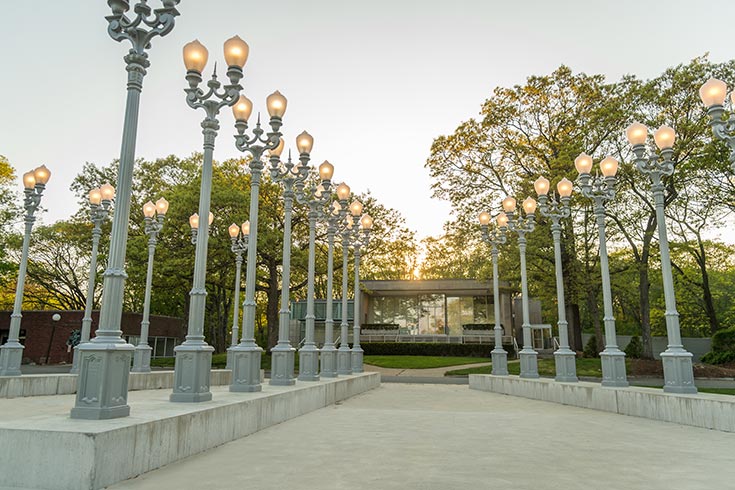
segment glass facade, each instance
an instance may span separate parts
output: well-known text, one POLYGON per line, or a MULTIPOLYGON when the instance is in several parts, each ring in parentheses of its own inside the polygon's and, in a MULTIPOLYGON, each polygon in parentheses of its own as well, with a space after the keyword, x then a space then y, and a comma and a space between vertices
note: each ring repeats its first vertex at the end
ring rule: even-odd
MULTIPOLYGON (((167 357, 174 357, 174 347, 181 343, 180 339, 171 337, 153 337, 149 337, 148 342, 149 346, 153 349, 151 355, 152 358, 167 357)), ((126 340, 131 344, 137 346, 140 338, 139 336, 126 336, 126 340)))

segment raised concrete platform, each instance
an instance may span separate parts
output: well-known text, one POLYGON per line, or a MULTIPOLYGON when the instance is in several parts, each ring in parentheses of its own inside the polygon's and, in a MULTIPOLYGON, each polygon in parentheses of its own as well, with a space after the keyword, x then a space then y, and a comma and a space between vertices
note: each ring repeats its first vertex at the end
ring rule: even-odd
POLYGON ((670 394, 654 388, 633 387, 623 388, 603 388, 600 384, 587 382, 569 383, 558 383, 551 379, 522 379, 516 376, 469 375, 469 389, 492 392, 621 414, 686 425, 735 433, 735 400, 734 396, 702 393, 693 395, 685 394, 670 394))
POLYGON ((213 401, 199 403, 172 403, 168 401, 169 392, 160 390, 130 392, 131 417, 100 421, 71 419, 68 412, 75 402, 72 395, 49 397, 32 397, 0 400, 0 487, 12 487, 46 489, 98 489, 179 460, 377 387, 381 384, 378 373, 365 373, 284 387, 264 385, 261 393, 230 393, 227 387, 212 387, 213 401))
MULTIPOLYGON (((0 376, 0 398, 10 398, 34 396, 75 394, 78 374, 33 374, 18 376, 0 376)), ((173 388, 174 376, 174 370, 169 371, 153 371, 149 373, 139 373, 131 372, 129 376, 129 391, 164 389, 173 388)), ((229 385, 231 381, 231 371, 223 369, 211 370, 211 386, 218 386, 229 385)), ((264 378, 264 373, 261 369, 261 383, 264 378)))

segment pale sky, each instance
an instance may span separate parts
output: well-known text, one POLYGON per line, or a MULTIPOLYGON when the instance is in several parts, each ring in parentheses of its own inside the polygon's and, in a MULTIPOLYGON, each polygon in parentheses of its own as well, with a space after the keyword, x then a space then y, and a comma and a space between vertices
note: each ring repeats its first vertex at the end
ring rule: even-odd
MULTIPOLYGON (((184 156, 201 149, 201 111, 190 110, 184 99, 185 80, 180 48, 196 37, 210 50, 208 74, 215 60, 223 67, 222 43, 236 33, 250 45, 250 56, 245 69, 244 92, 264 114, 264 98, 277 88, 289 99, 283 130, 288 148, 304 128, 314 136, 313 163, 327 159, 335 165, 335 181, 346 181, 356 192, 371 190, 380 201, 399 210, 420 237, 439 234, 449 215, 449 204, 431 199, 430 180, 424 166, 433 138, 451 132, 462 121, 475 116, 494 87, 522 84, 528 75, 549 73, 563 63, 577 72, 603 73, 612 81, 629 72, 645 79, 708 51, 716 63, 735 56, 730 26, 735 11, 733 0, 708 1, 582 0, 555 1, 427 0, 315 0, 309 1, 181 0, 175 29, 167 37, 155 39, 149 54, 151 66, 144 82, 136 156, 151 159, 172 154, 184 156)), ((1 88, 0 149, 19 174, 44 162, 53 173, 43 204, 48 208, 44 223, 66 218, 77 208, 68 186, 86 161, 104 164, 119 156, 125 97, 124 55, 130 45, 113 41, 106 32, 109 9, 104 0, 43 0, 14 2, 2 0, 0 45, 4 46, 1 88)), ((240 155, 233 145, 233 118, 229 109, 223 111, 215 158, 220 160, 240 155)))

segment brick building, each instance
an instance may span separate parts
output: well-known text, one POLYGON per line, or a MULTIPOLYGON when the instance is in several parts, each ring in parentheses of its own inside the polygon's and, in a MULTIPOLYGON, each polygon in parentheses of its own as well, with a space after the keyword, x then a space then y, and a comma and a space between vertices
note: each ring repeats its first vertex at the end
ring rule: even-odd
MULTIPOLYGON (((43 310, 41 311, 23 311, 20 332, 20 342, 24 344, 23 363, 46 363, 50 364, 71 363, 73 354, 66 344, 73 330, 80 329, 84 311, 43 310), (57 313, 62 317, 59 321, 53 321, 51 317, 57 313)), ((150 315, 149 344, 153 349, 153 357, 173 357, 173 347, 182 342, 186 333, 186 326, 183 319, 164 316, 150 315)), ((135 345, 137 344, 142 317, 141 313, 122 313, 121 328, 124 338, 135 345)), ((3 345, 8 337, 11 311, 0 311, 0 339, 3 345)), ((92 338, 98 325, 99 311, 92 311, 92 338)))

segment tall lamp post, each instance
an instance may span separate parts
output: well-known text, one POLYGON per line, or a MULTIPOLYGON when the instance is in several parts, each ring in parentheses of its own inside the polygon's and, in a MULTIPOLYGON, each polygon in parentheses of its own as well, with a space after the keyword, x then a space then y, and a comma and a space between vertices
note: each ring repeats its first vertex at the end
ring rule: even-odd
POLYGON ((229 226, 228 230, 231 240, 231 250, 235 255, 236 270, 234 300, 231 347, 227 350, 227 360, 226 369, 232 369, 232 364, 233 348, 239 343, 239 307, 240 295, 241 271, 243 259, 243 255, 247 250, 250 231, 250 225, 249 221, 244 221, 240 227, 234 223, 229 226))
POLYGON ((507 227, 518 235, 518 241, 520 253, 521 282, 522 290, 522 309, 523 321, 522 325, 523 335, 523 347, 519 354, 521 367, 520 378, 539 378, 538 369, 537 353, 533 348, 529 309, 526 260, 526 234, 532 232, 535 228, 535 213, 537 205, 536 201, 530 197, 526 198, 522 205, 525 216, 520 213, 516 217, 516 200, 509 196, 503 200, 502 205, 506 215, 502 222, 501 229, 507 227))
MULTIPOLYGON (((369 241, 369 237, 373 224, 373 219, 367 214, 360 216, 359 227, 354 227, 354 234, 352 238, 352 242, 354 253, 354 294, 353 307, 354 311, 353 330, 353 344, 351 357, 352 369, 352 373, 363 373, 363 364, 364 352, 360 345, 360 330, 361 322, 360 318, 361 314, 360 309, 360 276, 359 272, 360 268, 361 252, 362 247, 368 246, 369 241)), ((353 205, 356 203, 360 204, 359 209, 362 213, 362 204, 356 201, 353 205)), ((352 208, 353 213, 358 209, 352 208)))
MULTIPOLYGON (((491 220, 491 215, 486 212, 481 212, 478 217, 481 228, 483 241, 491 245, 491 253, 493 269, 493 288, 494 322, 495 320, 494 333, 495 344, 491 354, 493 375, 506 376, 509 374, 507 364, 507 352, 502 345, 502 328, 500 324, 500 303, 498 265, 499 245, 506 243, 507 239, 503 228, 499 226, 495 227, 491 232, 489 228, 489 224, 491 220)), ((504 212, 502 216, 498 215, 498 225, 505 222, 504 212)))
POLYGON ((267 133, 261 128, 259 116, 251 138, 246 133, 248 126, 247 122, 252 111, 252 102, 243 95, 233 109, 236 122, 235 145, 237 149, 251 155, 249 166, 251 172, 249 217, 250 221, 250 235, 247 254, 249 259, 246 265, 246 290, 243 305, 242 336, 240 343, 232 348, 232 380, 229 390, 233 392, 250 392, 261 391, 260 372, 262 349, 255 342, 255 327, 256 305, 254 296, 255 292, 257 242, 258 234, 258 210, 259 190, 263 167, 263 158, 266 151, 270 153, 271 162, 278 163, 284 145, 280 131, 288 100, 277 91, 267 97, 266 102, 269 115, 271 131, 267 133))
POLYGON ((349 343, 348 302, 347 303, 348 285, 348 257, 351 240, 353 221, 353 216, 348 213, 346 203, 340 210, 343 214, 341 235, 342 259, 342 287, 341 310, 341 325, 340 346, 337 352, 337 371, 339 375, 348 375, 352 374, 352 358, 349 343))
POLYGON ((545 177, 541 177, 534 182, 535 190, 539 198, 539 209, 541 214, 551 219, 551 229, 554 245, 555 272, 557 293, 558 327, 560 343, 559 347, 554 353, 556 373, 555 380, 559 382, 577 382, 576 367, 576 353, 569 348, 568 324, 566 318, 566 309, 562 266, 561 247, 561 227, 560 220, 571 216, 570 203, 573 183, 564 177, 557 185, 558 199, 554 196, 548 197, 549 182, 545 177))
POLYGON ((625 353, 618 348, 617 343, 615 320, 613 313, 611 288, 605 230, 605 205, 614 198, 615 192, 616 175, 618 168, 618 161, 608 156, 600 162, 600 169, 602 177, 596 174, 593 178, 590 174, 593 163, 592 158, 583 152, 575 160, 575 167, 579 174, 578 181, 583 195, 594 202, 594 213, 598 227, 599 241, 599 250, 603 295, 605 339, 605 349, 600 353, 603 376, 602 386, 611 387, 628 387, 625 363, 625 353))
POLYGON ((22 305, 31 233, 35 219, 35 214, 40 204, 42 195, 50 176, 49 170, 43 165, 24 174, 23 179, 24 188, 25 230, 15 296, 13 312, 11 316, 8 339, 6 343, 0 347, 0 376, 21 376, 20 368, 24 346, 19 341, 22 305))
POLYGON ((319 350, 314 342, 315 331, 314 291, 315 273, 315 255, 316 223, 321 211, 331 197, 331 180, 334 169, 333 165, 326 160, 318 167, 320 185, 312 184, 306 193, 300 187, 297 191, 296 196, 299 202, 307 204, 309 208, 308 214, 309 224, 309 245, 307 291, 307 310, 305 318, 306 328, 304 345, 299 351, 299 370, 298 381, 319 381, 319 350))
MULTIPOLYGON (((113 187, 109 184, 105 184, 98 188, 93 189, 89 192, 90 210, 90 220, 93 224, 92 237, 92 249, 90 261, 90 268, 84 316, 82 320, 82 325, 79 344, 88 342, 90 338, 92 318, 91 315, 93 306, 94 298, 95 283, 97 274, 97 268, 98 248, 101 235, 101 228, 102 224, 106 219, 111 208, 115 192, 113 187)), ((72 368, 70 373, 79 373, 79 352, 78 345, 74 347, 72 368)))
MULTIPOLYGON (((728 115, 727 119, 723 120, 725 113, 725 101, 728 88, 725 82, 711 77, 699 90, 700 97, 707 108, 707 112, 710 119, 710 125, 716 138, 725 141, 730 149, 729 159, 732 172, 735 173, 735 112, 731 111, 728 115)), ((735 92, 730 92, 731 106, 735 106, 735 92)))
POLYGON ((130 408, 127 404, 128 381, 131 357, 135 348, 123 339, 120 327, 126 274, 124 270, 128 227, 140 97, 143 79, 150 64, 146 51, 154 37, 167 35, 174 27, 175 17, 180 14, 176 9, 179 0, 162 0, 163 8, 153 10, 142 0, 136 4, 133 10, 136 15, 132 20, 125 15, 129 8, 129 0, 107 0, 113 14, 106 17, 109 23, 108 32, 115 41, 129 40, 133 46, 124 58, 128 75, 127 84, 127 98, 116 189, 118 197, 113 220, 107 269, 104 274, 102 299, 99 323, 95 338, 79 347, 80 355, 80 373, 75 405, 71 412, 71 418, 92 419, 106 419, 128 416, 130 408))
POLYGON ((697 389, 694 383, 692 360, 692 354, 684 349, 682 342, 675 294, 664 210, 664 187, 663 178, 673 175, 675 163, 672 158, 675 135, 674 129, 668 126, 662 126, 654 132, 654 140, 661 154, 647 151, 646 144, 648 129, 644 124, 634 123, 627 128, 626 134, 635 156, 635 165, 638 170, 649 177, 651 182, 651 189, 655 202, 661 260, 662 275, 665 303, 665 319, 667 330, 668 345, 666 351, 661 354, 665 380, 664 391, 674 393, 696 393, 697 389))
POLYGON ((145 223, 145 233, 148 237, 148 257, 146 281, 143 315, 139 340, 134 352, 132 372, 151 372, 150 363, 152 349, 148 343, 150 307, 150 300, 152 284, 153 263, 157 241, 157 237, 163 226, 163 220, 170 204, 164 198, 160 198, 155 204, 149 201, 143 206, 143 210, 145 223))
MULTIPOLYGON (((194 109, 203 109, 206 115, 201 124, 203 136, 203 146, 204 152, 198 216, 208 216, 210 212, 213 154, 219 123, 217 117, 221 108, 235 105, 239 100, 244 66, 249 53, 249 46, 237 35, 224 42, 224 56, 228 66, 227 75, 230 83, 223 87, 217 79, 216 68, 207 84, 207 92, 199 88, 202 78, 202 72, 208 60, 208 50, 196 40, 186 44, 183 50, 184 63, 187 69, 186 78, 189 85, 185 90, 187 104, 194 109)), ((204 339, 204 325, 206 301, 206 276, 208 233, 208 223, 199 222, 195 256, 193 286, 191 292, 187 335, 184 343, 176 347, 174 388, 169 400, 173 402, 199 402, 211 400, 210 383, 211 357, 214 350, 204 339)))
POLYGON ((273 181, 281 183, 283 187, 284 211, 284 224, 283 245, 281 303, 279 314, 278 343, 271 350, 271 385, 287 386, 295 384, 294 370, 295 358, 295 351, 290 342, 289 336, 290 312, 289 298, 290 294, 291 223, 293 204, 295 196, 294 187, 301 189, 309 171, 308 164, 313 143, 313 139, 305 130, 296 138, 300 164, 294 165, 289 157, 285 164, 281 163, 279 159, 271 159, 270 175, 273 181))

